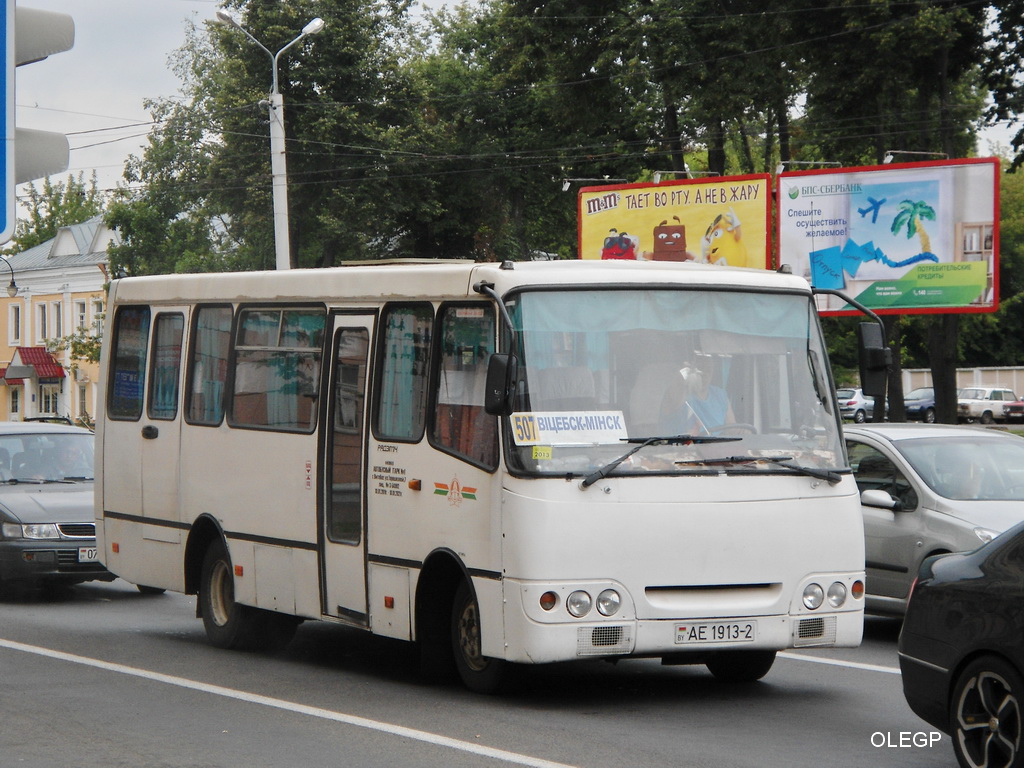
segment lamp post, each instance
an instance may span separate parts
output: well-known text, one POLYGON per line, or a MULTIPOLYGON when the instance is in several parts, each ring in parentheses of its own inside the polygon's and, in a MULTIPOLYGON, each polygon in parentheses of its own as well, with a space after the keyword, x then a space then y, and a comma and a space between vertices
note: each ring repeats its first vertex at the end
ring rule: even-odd
POLYGON ((13 267, 5 257, 3 260, 8 267, 11 273, 11 281, 7 289, 7 295, 12 298, 16 296, 18 291, 18 287, 15 282, 13 267))
POLYGON ((297 37, 274 54, 260 42, 224 10, 217 10, 216 17, 219 22, 240 31, 268 55, 272 63, 272 85, 269 102, 270 144, 276 256, 276 270, 290 270, 289 220, 283 100, 279 90, 278 71, 278 62, 281 55, 305 37, 319 33, 326 23, 317 16, 305 26, 297 37))

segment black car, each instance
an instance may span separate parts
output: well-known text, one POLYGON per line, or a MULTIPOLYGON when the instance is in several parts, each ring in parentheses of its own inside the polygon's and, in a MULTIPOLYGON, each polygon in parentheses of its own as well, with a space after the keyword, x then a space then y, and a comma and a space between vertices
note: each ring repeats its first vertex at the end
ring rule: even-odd
POLYGON ((91 431, 79 427, 40 422, 8 422, 0 424, 0 594, 13 585, 44 586, 68 585, 91 580, 113 581, 114 575, 106 569, 100 559, 96 541, 93 502, 93 458, 95 437, 91 431))
POLYGON ((912 710, 928 723, 950 735, 960 766, 975 768, 986 766, 1009 768, 1024 765, 1024 579, 1024 522, 973 552, 928 558, 922 565, 906 611, 899 642, 899 656, 905 697, 912 710))
POLYGON ((913 390, 906 394, 904 401, 906 418, 910 420, 917 420, 929 423, 935 423, 935 400, 934 389, 930 387, 921 387, 913 390))

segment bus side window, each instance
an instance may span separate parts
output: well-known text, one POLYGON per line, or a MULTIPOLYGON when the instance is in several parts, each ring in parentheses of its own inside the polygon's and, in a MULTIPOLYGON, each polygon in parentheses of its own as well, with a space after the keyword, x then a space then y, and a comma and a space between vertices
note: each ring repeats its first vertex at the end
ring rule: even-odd
POLYGON ((138 420, 142 414, 147 362, 147 350, 150 322, 150 307, 127 306, 119 309, 114 321, 114 338, 109 377, 107 412, 111 419, 138 420))
POLYGON ((224 412, 224 396, 228 367, 232 313, 231 306, 206 306, 196 309, 190 346, 191 356, 187 392, 186 421, 192 424, 216 426, 221 423, 224 412))
POLYGON ((171 420, 176 418, 178 410, 179 378, 181 359, 181 350, 184 320, 183 315, 179 313, 169 314, 163 313, 157 315, 154 325, 148 410, 149 418, 171 420))
POLYGON ((490 469, 497 466, 497 440, 496 417, 487 415, 484 410, 484 387, 489 357, 494 350, 495 330, 493 312, 480 306, 448 306, 442 310, 440 326, 441 348, 431 439, 433 445, 490 469))
POLYGON ((386 308, 382 320, 383 333, 378 403, 375 416, 375 433, 378 438, 415 442, 422 437, 425 420, 433 309, 430 305, 419 304, 415 305, 391 305, 386 308))

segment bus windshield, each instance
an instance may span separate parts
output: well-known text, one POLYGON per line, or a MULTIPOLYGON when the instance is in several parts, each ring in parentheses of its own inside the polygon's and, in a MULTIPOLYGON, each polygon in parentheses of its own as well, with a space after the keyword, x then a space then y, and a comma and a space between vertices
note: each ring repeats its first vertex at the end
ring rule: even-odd
POLYGON ((510 467, 514 472, 533 475, 586 476, 606 466, 638 443, 657 437, 613 469, 616 475, 640 474, 784 472, 800 466, 831 470, 845 468, 846 461, 817 314, 808 295, 700 289, 611 289, 539 290, 518 292, 507 304, 517 333, 519 364, 513 411, 509 421, 510 467), (692 435, 693 441, 673 439, 680 435, 692 435))

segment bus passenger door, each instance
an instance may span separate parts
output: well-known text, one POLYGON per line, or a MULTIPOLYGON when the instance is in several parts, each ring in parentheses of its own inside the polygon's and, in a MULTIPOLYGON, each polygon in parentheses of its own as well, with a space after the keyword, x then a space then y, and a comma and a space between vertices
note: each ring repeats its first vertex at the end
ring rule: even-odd
POLYGON ((323 434, 321 514, 321 591, 324 613, 364 626, 368 624, 367 611, 364 472, 367 420, 368 355, 374 318, 367 315, 335 314, 333 318, 328 388, 327 411, 323 434))

